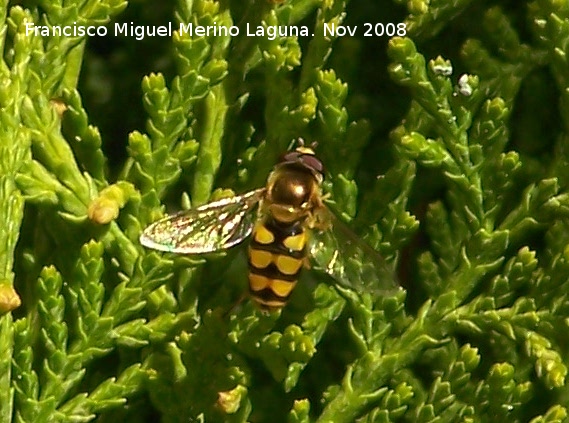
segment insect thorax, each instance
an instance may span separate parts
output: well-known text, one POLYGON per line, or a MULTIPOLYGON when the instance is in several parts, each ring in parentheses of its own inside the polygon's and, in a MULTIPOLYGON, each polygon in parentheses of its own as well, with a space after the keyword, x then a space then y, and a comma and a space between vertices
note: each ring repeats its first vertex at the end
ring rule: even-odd
POLYGON ((283 223, 288 223, 305 220, 319 203, 320 195, 320 191, 319 184, 314 175, 306 168, 292 164, 283 164, 276 167, 269 177, 267 187, 267 192, 265 206, 267 212, 276 220, 283 223))

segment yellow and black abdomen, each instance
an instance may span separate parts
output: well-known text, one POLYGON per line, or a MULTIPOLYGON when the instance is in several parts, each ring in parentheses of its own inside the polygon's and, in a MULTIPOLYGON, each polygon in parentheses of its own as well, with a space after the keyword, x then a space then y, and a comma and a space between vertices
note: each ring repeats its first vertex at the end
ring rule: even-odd
POLYGON ((269 216, 257 223, 253 230, 248 252, 249 274, 249 285, 252 299, 265 309, 278 309, 284 306, 296 284, 306 256, 307 233, 304 227, 304 222, 300 221, 289 223, 282 223, 269 216))

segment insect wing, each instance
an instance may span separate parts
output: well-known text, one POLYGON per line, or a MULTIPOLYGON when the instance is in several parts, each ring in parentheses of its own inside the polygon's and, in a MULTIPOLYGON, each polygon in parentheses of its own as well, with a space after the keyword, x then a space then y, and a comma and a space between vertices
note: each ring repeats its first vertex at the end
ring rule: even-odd
POLYGON ((168 216, 152 224, 145 229, 140 238, 141 244, 149 248, 161 251, 184 254, 197 254, 213 252, 227 249, 241 242, 250 235, 256 219, 256 206, 264 197, 265 187, 239 196, 226 198, 192 209, 168 216))
POLYGON ((365 292, 376 294, 396 291, 399 287, 394 271, 390 268, 381 255, 368 244, 357 236, 351 229, 337 218, 326 208, 325 213, 330 222, 329 229, 313 232, 310 253, 315 269, 326 272, 341 286, 355 290, 361 293, 365 292))

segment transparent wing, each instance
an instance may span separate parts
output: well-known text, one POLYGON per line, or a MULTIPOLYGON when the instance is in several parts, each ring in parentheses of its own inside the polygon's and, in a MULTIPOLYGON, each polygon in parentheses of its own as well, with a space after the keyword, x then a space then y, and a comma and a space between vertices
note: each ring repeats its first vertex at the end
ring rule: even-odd
POLYGON ((239 196, 226 198, 192 209, 168 216, 151 224, 145 229, 140 237, 140 243, 146 247, 161 251, 184 254, 198 254, 219 251, 229 248, 241 242, 249 236, 256 219, 256 205, 264 198, 265 187, 239 196))
POLYGON ((390 268, 381 255, 353 232, 349 227, 335 217, 327 207, 323 213, 330 222, 330 228, 321 231, 313 230, 310 251, 314 268, 327 273, 340 285, 360 292, 381 293, 388 291, 396 291, 399 287, 394 271, 390 268))

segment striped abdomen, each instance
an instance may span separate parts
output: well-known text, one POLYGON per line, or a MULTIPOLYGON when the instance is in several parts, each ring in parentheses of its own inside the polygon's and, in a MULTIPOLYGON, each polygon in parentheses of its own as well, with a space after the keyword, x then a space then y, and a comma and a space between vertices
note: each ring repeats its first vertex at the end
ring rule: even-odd
POLYGON ((253 230, 248 254, 249 270, 249 285, 252 298, 264 309, 279 309, 285 305, 298 279, 299 274, 305 261, 307 234, 305 230, 303 221, 288 224, 278 222, 271 217, 267 218, 258 222, 253 230))

